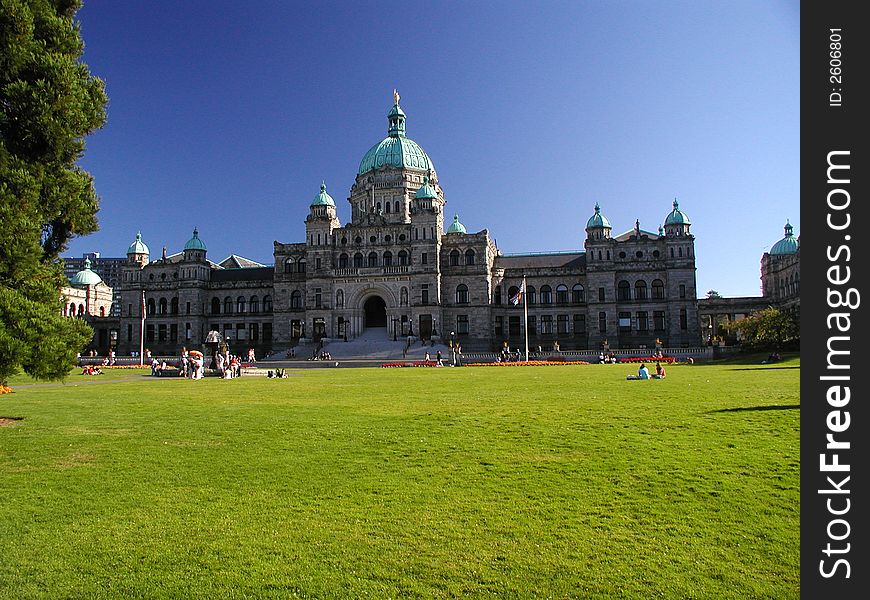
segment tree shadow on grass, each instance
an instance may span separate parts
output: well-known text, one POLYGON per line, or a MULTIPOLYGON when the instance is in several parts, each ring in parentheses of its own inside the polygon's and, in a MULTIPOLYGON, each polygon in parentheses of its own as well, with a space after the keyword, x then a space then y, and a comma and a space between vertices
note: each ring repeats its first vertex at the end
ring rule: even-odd
POLYGON ((734 412, 757 411, 779 410, 800 409, 800 404, 795 405, 770 405, 746 407, 724 408, 711 411, 708 411, 708 414, 734 412))

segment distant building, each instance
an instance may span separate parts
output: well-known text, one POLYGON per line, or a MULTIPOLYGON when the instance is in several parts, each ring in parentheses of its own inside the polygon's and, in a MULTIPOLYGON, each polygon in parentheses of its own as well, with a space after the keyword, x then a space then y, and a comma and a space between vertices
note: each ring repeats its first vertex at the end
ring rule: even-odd
POLYGON ((91 269, 90 259, 84 258, 82 269, 69 278, 69 285, 61 289, 61 294, 63 301, 63 314, 68 317, 85 319, 94 329, 94 338, 85 350, 94 350, 104 355, 117 340, 118 328, 118 319, 111 316, 114 297, 113 289, 105 283, 99 275, 91 269))
POLYGON ((122 269, 127 261, 126 257, 120 258, 102 258, 100 252, 84 253, 81 258, 67 257, 63 258, 65 275, 68 279, 73 277, 85 268, 85 261, 89 261, 91 270, 99 276, 104 283, 116 291, 115 304, 109 314, 115 314, 117 303, 120 299, 120 285, 122 269))
POLYGON ((444 340, 452 336, 469 351, 521 346, 527 330, 531 347, 580 349, 653 347, 658 339, 666 346, 694 346, 701 343, 696 288, 694 242, 690 221, 675 199, 658 232, 643 230, 638 222, 617 236, 597 203, 585 226, 583 248, 567 253, 501 254, 487 229, 469 233, 456 214, 445 222, 445 194, 431 159, 418 144, 406 136, 406 116, 396 97, 388 118, 388 135, 363 156, 347 198, 351 219, 343 225, 324 183, 310 205, 304 241, 273 244, 274 264, 266 266, 234 255, 218 263, 207 260, 207 248, 196 229, 182 251, 153 261, 140 233, 128 250, 120 282, 120 351, 139 349, 142 297, 147 311, 144 345, 156 353, 177 353, 182 345, 199 346, 211 331, 219 331, 239 349, 253 345, 260 354, 308 340, 354 338, 367 329, 378 329, 383 337, 397 338, 411 336, 444 340), (523 302, 513 303, 525 278, 528 319, 523 319, 523 302))

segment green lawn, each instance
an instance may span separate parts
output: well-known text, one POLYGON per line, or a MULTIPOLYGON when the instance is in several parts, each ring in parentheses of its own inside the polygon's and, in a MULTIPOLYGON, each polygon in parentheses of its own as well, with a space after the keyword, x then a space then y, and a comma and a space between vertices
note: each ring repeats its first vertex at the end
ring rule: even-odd
POLYGON ((19 598, 542 598, 799 598, 799 360, 791 359, 773 366, 734 363, 668 367, 667 380, 624 381, 637 365, 523 367, 296 370, 284 380, 249 377, 235 380, 151 378, 134 371, 115 372, 91 386, 73 374, 63 386, 29 386, 25 378, 14 379, 15 393, 0 397, 0 417, 24 417, 0 428, 0 597, 19 598))

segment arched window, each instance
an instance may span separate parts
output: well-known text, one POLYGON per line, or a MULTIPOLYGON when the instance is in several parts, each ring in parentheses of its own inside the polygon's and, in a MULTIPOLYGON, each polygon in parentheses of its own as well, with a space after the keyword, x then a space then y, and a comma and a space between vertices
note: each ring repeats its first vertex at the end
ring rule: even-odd
POLYGON ((617 290, 617 300, 626 301, 631 299, 631 287, 628 281, 623 280, 618 283, 617 290))
POLYGON ((232 314, 233 310, 233 300, 228 296, 224 298, 223 309, 224 314, 232 314))
POLYGON ((368 254, 367 261, 367 267, 377 267, 377 254, 373 251, 368 254))
POLYGON ((395 203, 395 212, 398 213, 400 212, 400 204, 398 200, 396 200, 395 203))
POLYGON ((386 251, 383 255, 383 266, 388 267, 388 266, 392 266, 392 254, 390 251, 386 251))
POLYGON ((567 286, 563 284, 559 284, 556 289, 556 302, 562 304, 568 304, 568 290, 567 286))
POLYGON ((302 309, 302 296, 300 290, 295 290, 291 293, 290 304, 290 309, 302 309))
MULTIPOLYGON (((156 307, 155 303, 153 299, 148 299, 147 306, 147 315, 152 316, 156 314, 156 307)), ((79 314, 80 314, 84 311, 81 311, 81 309, 79 314)))
POLYGON ((456 304, 465 304, 469 302, 469 298, 468 287, 464 284, 459 284, 456 289, 456 304))
POLYGON ((344 306, 344 294, 343 290, 339 289, 336 293, 336 307, 339 308, 343 308, 344 306))
POLYGON ((170 305, 170 310, 171 314, 176 315, 179 313, 179 301, 177 297, 173 297, 171 300, 170 305))
POLYGON ((543 285, 540 290, 540 300, 541 304, 552 304, 553 300, 551 287, 548 285, 543 285))
POLYGON ((297 269, 298 273, 305 273, 306 271, 306 262, 304 258, 302 258, 298 261, 297 265, 297 269))
POLYGON ((211 302, 211 312, 214 316, 220 314, 221 310, 221 303, 219 298, 214 297, 211 302))
POLYGON ((246 312, 246 299, 242 296, 238 296, 236 302, 236 312, 241 314, 246 312))
POLYGON ((341 253, 339 257, 339 259, 338 263, 339 268, 347 268, 348 266, 348 255, 345 253, 341 253))
POLYGON ((527 298, 526 299, 527 304, 531 305, 537 303, 537 289, 533 286, 527 286, 526 290, 526 294, 527 298))
POLYGON ((645 280, 638 280, 635 284, 635 300, 647 300, 647 286, 645 280))
POLYGON ((508 290, 508 298, 510 299, 514 298, 517 294, 519 290, 518 286, 510 286, 508 290))
POLYGON ((572 302, 576 304, 585 303, 585 291, 584 286, 578 283, 573 286, 572 291, 572 302))
POLYGON ((294 269, 294 261, 292 258, 288 258, 284 263, 284 273, 293 273, 294 269))
POLYGON ((105 317, 105 308, 104 306, 100 306, 99 311, 99 316, 101 317, 105 317))
POLYGON ((389 214, 391 211, 391 203, 389 202, 385 202, 385 213, 389 214))
POLYGON ((460 263, 460 252, 455 249, 450 252, 449 257, 449 266, 458 266, 460 263))
POLYGON ((362 268, 363 266, 363 257, 362 253, 357 252, 354 256, 353 259, 353 267, 356 268, 362 268))
POLYGON ((273 307, 272 306, 272 301, 271 296, 267 295, 265 296, 264 296, 262 304, 263 304, 263 311, 269 313, 267 312, 272 312, 273 307))
POLYGON ((251 296, 249 303, 249 313, 259 313, 259 300, 257 296, 251 296))
POLYGON ((167 302, 166 298, 160 298, 159 303, 159 314, 163 315, 167 314, 168 310, 167 309, 167 302))
POLYGON ((500 285, 499 285, 494 288, 494 302, 497 306, 502 304, 502 289, 500 285))
POLYGON ((401 266, 407 266, 408 264, 408 254, 405 250, 401 250, 398 254, 398 264, 401 266))
POLYGON ((470 266, 475 264, 475 251, 472 249, 468 249, 465 253, 465 264, 470 266))
POLYGON ((79 316, 81 316, 85 315, 85 308, 84 304, 80 304, 79 306, 79 310, 78 312, 79 316))
POLYGON ((652 295, 652 299, 664 299, 665 295, 664 292, 664 285, 661 279, 656 279, 652 281, 651 289, 652 295))

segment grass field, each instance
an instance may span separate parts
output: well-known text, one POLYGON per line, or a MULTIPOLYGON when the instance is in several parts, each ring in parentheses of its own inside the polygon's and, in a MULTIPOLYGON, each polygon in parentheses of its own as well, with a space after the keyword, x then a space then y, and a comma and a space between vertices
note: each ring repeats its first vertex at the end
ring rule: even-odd
POLYGON ((636 364, 500 368, 312 369, 293 371, 288 379, 189 380, 145 377, 141 371, 120 371, 97 377, 70 376, 65 386, 31 385, 23 376, 12 381, 15 392, 0 397, 0 492, 0 597, 5 598, 699 598, 799 598, 799 361, 795 358, 771 366, 734 363, 669 367, 665 381, 624 381, 636 364))

